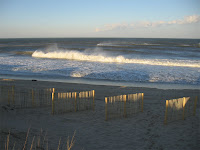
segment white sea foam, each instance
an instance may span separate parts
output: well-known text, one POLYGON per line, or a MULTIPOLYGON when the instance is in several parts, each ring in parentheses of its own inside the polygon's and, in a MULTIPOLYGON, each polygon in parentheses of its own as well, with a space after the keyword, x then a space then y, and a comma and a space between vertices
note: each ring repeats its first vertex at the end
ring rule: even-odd
POLYGON ((148 46, 158 46, 162 44, 150 43, 98 43, 97 46, 101 46, 104 47, 102 46, 109 47, 109 46, 112 47, 125 47, 133 45, 148 46))
POLYGON ((122 45, 119 45, 111 43, 100 43, 96 45, 99 46, 107 46, 105 47, 109 46, 107 47, 111 46, 109 47, 115 47, 120 46, 122 45))
POLYGON ((158 44, 148 43, 132 43, 132 45, 139 45, 143 46, 141 45, 146 46, 158 46, 162 44, 158 44))
POLYGON ((94 53, 88 54, 87 52, 71 51, 55 51, 51 52, 35 51, 32 55, 32 57, 44 58, 59 59, 77 60, 80 61, 98 62, 107 63, 123 63, 136 64, 140 64, 160 66, 170 66, 185 67, 189 67, 200 68, 200 61, 196 60, 181 60, 163 59, 131 59, 125 58, 125 57, 120 55, 116 57, 108 56, 104 54, 98 53, 94 53))
POLYGON ((1 70, 0 74, 18 74, 39 75, 45 77, 46 75, 51 76, 55 79, 56 78, 62 78, 71 77, 92 79, 103 80, 120 81, 137 82, 156 82, 173 83, 200 84, 199 76, 200 74, 200 68, 182 67, 160 66, 137 64, 128 64, 122 63, 118 64, 114 63, 105 63, 82 61, 73 61, 62 59, 37 59, 28 57, 20 56, 16 57, 14 56, 0 57, 0 70, 1 70))
POLYGON ((182 44, 179 46, 186 47, 190 47, 192 45, 186 44, 182 44))
POLYGON ((70 76, 73 77, 79 78, 82 77, 86 77, 84 76, 88 75, 88 73, 80 71, 74 71, 72 72, 71 72, 70 76))
POLYGON ((36 52, 34 47, 26 49, 25 47, 17 48, 13 46, 13 50, 5 48, 0 50, 0 75, 29 76, 50 79, 60 79, 64 80, 73 78, 102 80, 117 81, 127 81, 128 83, 137 82, 171 83, 176 83, 200 85, 200 72, 199 47, 200 43, 195 41, 188 42, 171 40, 167 41, 137 40, 136 41, 129 39, 131 40, 112 40, 103 42, 98 40, 94 40, 90 41, 87 44, 74 42, 63 42, 57 44, 47 43, 42 46, 36 52), (157 45, 159 44, 162 46, 151 46, 147 45, 157 45), (69 50, 70 48, 76 49, 78 50, 69 50), (79 51, 84 48, 86 51, 79 51), (38 59, 38 57, 44 58, 46 59, 38 59), (98 41, 99 45, 95 44, 98 41), (181 42, 183 47, 181 47, 181 42))

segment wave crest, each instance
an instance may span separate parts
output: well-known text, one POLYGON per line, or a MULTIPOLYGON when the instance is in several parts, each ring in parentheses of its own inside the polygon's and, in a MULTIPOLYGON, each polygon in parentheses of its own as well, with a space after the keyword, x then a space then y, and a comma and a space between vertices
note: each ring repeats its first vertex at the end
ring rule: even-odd
POLYGON ((161 59, 130 59, 123 57, 125 56, 120 55, 116 57, 113 57, 105 55, 101 53, 88 54, 87 52, 71 51, 57 51, 47 52, 39 51, 35 51, 32 55, 32 57, 44 58, 59 59, 77 60, 80 61, 98 62, 107 63, 124 63, 141 64, 150 65, 169 66, 188 67, 195 67, 200 68, 200 64, 199 61, 195 60, 191 61, 192 60, 179 60, 161 59))

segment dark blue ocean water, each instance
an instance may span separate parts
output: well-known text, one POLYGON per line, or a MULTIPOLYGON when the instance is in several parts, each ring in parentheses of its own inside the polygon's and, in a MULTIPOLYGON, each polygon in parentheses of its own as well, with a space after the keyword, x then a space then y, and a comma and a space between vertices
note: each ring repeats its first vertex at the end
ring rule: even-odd
POLYGON ((86 80, 90 81, 94 80, 100 82, 108 81, 115 83, 120 82, 129 83, 154 83, 173 84, 196 85, 200 85, 200 39, 154 39, 118 38, 64 38, 50 39, 0 39, 0 77, 9 77, 30 78, 45 79, 54 81, 58 80, 63 81, 75 80, 77 81, 86 80))

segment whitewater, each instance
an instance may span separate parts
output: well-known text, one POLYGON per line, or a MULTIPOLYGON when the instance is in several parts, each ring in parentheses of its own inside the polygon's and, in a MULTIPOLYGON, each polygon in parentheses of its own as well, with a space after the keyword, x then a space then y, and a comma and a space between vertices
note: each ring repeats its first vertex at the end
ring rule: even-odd
POLYGON ((46 53, 42 51, 35 51, 32 55, 32 57, 45 58, 52 58, 73 60, 84 61, 98 62, 107 63, 123 63, 142 64, 149 65, 168 66, 174 66, 191 67, 195 67, 200 68, 200 64, 199 61, 183 60, 179 60, 161 59, 130 59, 126 58, 123 56, 117 56, 113 57, 105 56, 105 52, 104 54, 99 53, 93 54, 88 54, 83 52, 73 51, 60 51, 61 50, 57 51, 49 52, 46 53))

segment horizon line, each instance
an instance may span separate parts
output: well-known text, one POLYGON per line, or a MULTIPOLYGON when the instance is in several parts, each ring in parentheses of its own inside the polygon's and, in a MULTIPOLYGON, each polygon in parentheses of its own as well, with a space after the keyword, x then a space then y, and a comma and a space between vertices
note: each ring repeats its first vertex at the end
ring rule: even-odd
POLYGON ((200 38, 188 38, 190 37, 186 38, 181 38, 179 37, 175 38, 171 37, 173 38, 165 37, 10 37, 6 38, 0 38, 1 39, 52 39, 59 38, 57 39, 61 38, 60 39, 64 38, 62 39, 67 38, 78 38, 76 39, 81 38, 86 38, 84 39, 89 38, 100 38, 98 39, 102 38, 106 39, 107 38, 127 38, 128 40, 128 38, 132 39, 130 38, 141 39, 194 39, 199 40, 200 38))

